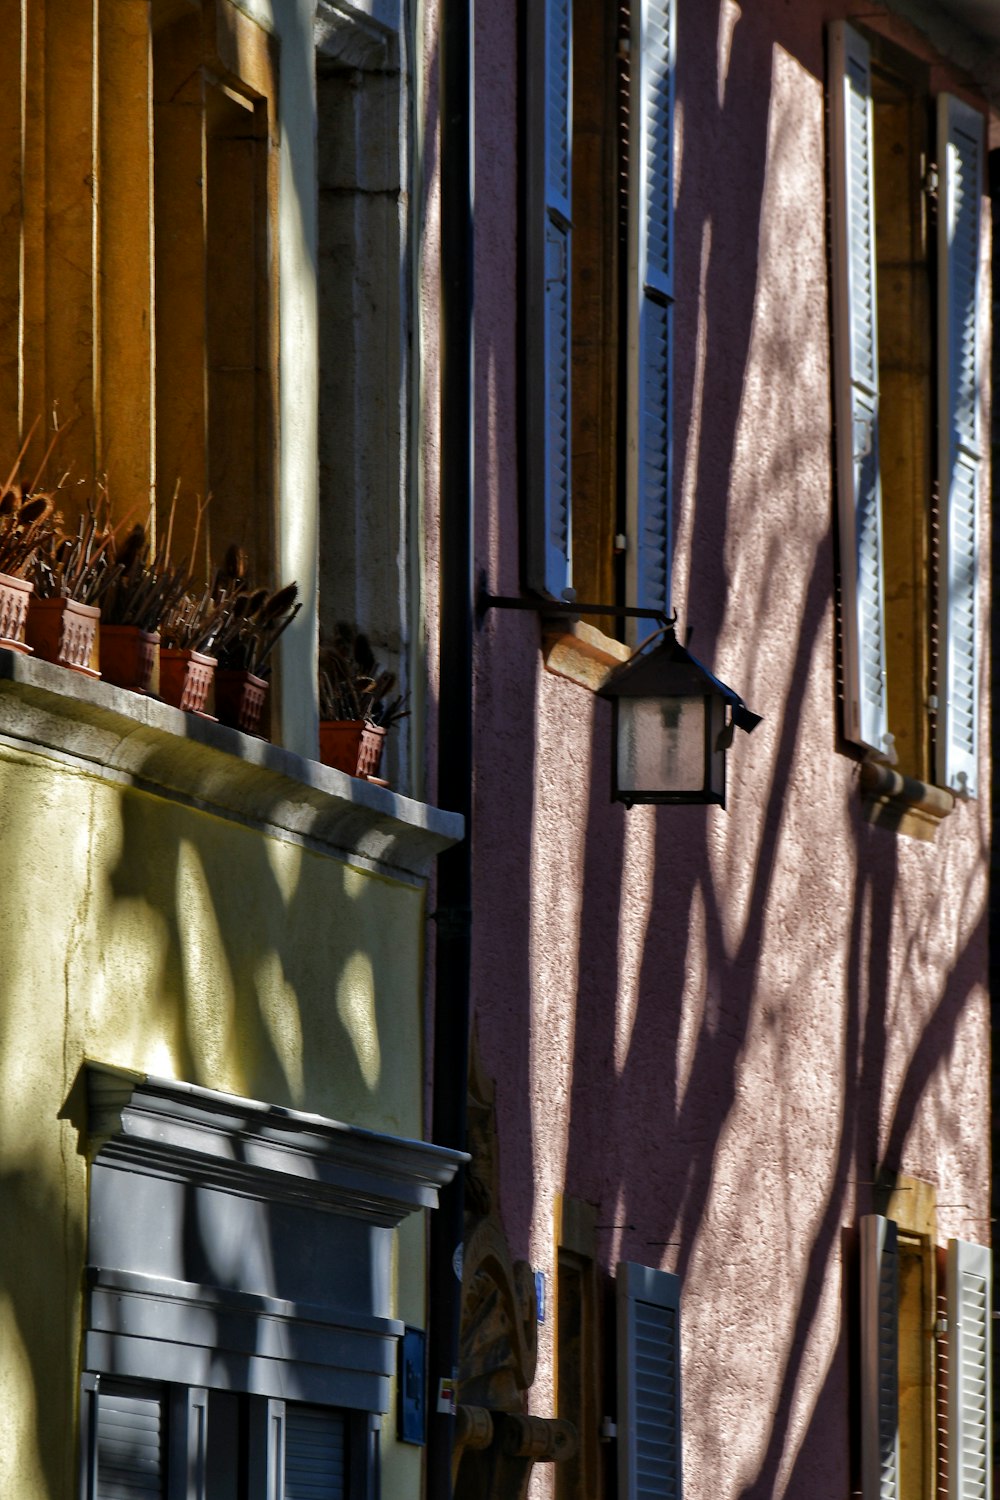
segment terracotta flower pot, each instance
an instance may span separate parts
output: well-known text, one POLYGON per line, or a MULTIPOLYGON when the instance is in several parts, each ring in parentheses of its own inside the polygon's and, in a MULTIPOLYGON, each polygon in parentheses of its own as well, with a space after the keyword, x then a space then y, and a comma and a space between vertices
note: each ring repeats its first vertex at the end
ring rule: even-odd
POLYGON ((264 735, 263 721, 269 686, 268 682, 245 670, 217 669, 215 676, 215 700, 216 714, 220 723, 254 735, 264 735))
POLYGON ((97 668, 97 634, 100 615, 99 608, 66 598, 41 599, 34 595, 30 599, 25 632, 27 642, 40 658, 72 669, 96 679, 101 675, 97 668))
POLYGON ((340 770, 352 775, 356 775, 364 723, 360 720, 352 721, 320 721, 320 759, 323 764, 340 770))
POLYGON ((324 764, 346 772, 351 775, 363 778, 377 774, 387 729, 358 721, 320 721, 320 760, 324 764))
POLYGON ((33 592, 33 584, 27 580, 0 573, 0 647, 11 649, 30 654, 32 649, 25 643, 25 629, 29 599, 33 592))
POLYGON ((204 710, 213 681, 216 665, 216 658, 192 650, 160 647, 160 695, 166 703, 211 718, 204 710))
POLYGON ((141 693, 157 690, 160 635, 156 632, 147 632, 134 625, 102 625, 99 631, 101 669, 104 680, 112 684, 141 693))

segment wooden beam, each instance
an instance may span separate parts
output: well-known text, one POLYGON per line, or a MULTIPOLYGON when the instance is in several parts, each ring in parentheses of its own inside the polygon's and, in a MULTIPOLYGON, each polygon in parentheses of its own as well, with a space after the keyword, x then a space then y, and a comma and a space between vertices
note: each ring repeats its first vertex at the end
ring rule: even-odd
POLYGON ((152 51, 149 0, 99 0, 99 199, 98 268, 99 364, 96 419, 98 471, 106 473, 118 516, 138 505, 140 518, 144 516, 154 480, 155 444, 154 384, 152 51))
POLYGON ((155 226, 156 486, 161 517, 165 514, 176 484, 180 484, 174 530, 174 554, 178 559, 190 550, 199 500, 208 493, 208 393, 206 351, 206 235, 207 231, 205 97, 200 17, 183 17, 157 35, 154 44, 154 204, 155 226))
POLYGON ((21 0, 0 0, 0 34, 5 40, 0 62, 0 466, 6 474, 20 446, 20 254, 21 250, 23 22, 21 0))

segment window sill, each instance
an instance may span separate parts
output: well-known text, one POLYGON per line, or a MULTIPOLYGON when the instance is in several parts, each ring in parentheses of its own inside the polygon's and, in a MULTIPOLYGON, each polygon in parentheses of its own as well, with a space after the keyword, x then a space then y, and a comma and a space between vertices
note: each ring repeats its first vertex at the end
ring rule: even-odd
POLYGON ((162 703, 9 650, 0 650, 0 744, 43 754, 100 777, 169 798, 411 883, 425 878, 435 855, 464 836, 462 816, 434 808, 162 703))
POLYGON ((578 620, 571 623, 563 621, 543 623, 542 653, 546 669, 596 693, 613 670, 632 656, 632 649, 616 639, 609 637, 582 621, 578 620))
POLYGON ((957 799, 951 792, 902 775, 887 765, 866 761, 861 763, 861 784, 865 818, 874 825, 928 842, 933 842, 939 825, 953 810, 957 799))

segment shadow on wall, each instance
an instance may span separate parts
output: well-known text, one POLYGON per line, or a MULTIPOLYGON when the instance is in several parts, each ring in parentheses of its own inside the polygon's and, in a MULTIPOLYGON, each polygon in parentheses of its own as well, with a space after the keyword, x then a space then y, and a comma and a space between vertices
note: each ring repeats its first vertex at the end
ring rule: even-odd
MULTIPOLYGON (((104 892, 87 889, 66 946, 64 1007, 66 1019, 79 1018, 81 996, 73 978, 77 940, 89 921, 88 902, 103 900, 111 947, 120 949, 119 977, 138 942, 149 961, 141 988, 142 1019, 135 1022, 136 1051, 111 1060, 149 1066, 143 1039, 157 1034, 166 1071, 186 1080, 408 1134, 420 1134, 420 1021, 415 1000, 422 978, 424 894, 356 871, 296 846, 276 843, 219 819, 128 790, 117 796, 120 851, 104 892), (397 1002, 404 969, 408 1010, 405 1019, 397 1002)), ((0 1172, 0 1198, 17 1224, 17 1234, 0 1237, 0 1311, 6 1347, 20 1349, 24 1399, 15 1415, 18 1475, 40 1476, 36 1500, 55 1500, 75 1490, 76 1456, 67 1437, 74 1427, 76 1345, 80 1324, 80 1290, 74 1278, 85 1257, 86 1226, 79 1213, 83 1195, 65 1191, 65 1178, 79 1167, 66 1127, 54 1157, 0 1172), (52 1264, 65 1288, 64 1306, 55 1306, 49 1281, 24 1275, 26 1246, 57 1246, 52 1264)), ((300 267, 305 294, 315 285, 315 176, 311 143, 283 132, 282 230, 305 252, 300 267)), ((282 99, 312 99, 313 44, 310 6, 281 4, 282 99)), ((38 807, 3 808, 0 825, 6 847, 34 851, 38 807)), ((437 137, 436 50, 429 55, 425 152, 434 161, 437 137)), ((408 224, 404 258, 422 245, 432 179, 420 185, 417 229, 408 224)), ((128 1036, 132 1023, 127 985, 117 997, 120 1032, 128 1036)), ((312 617, 313 582, 299 578, 306 608, 290 636, 312 617)), ((13 1043, 0 1005, 0 1047, 8 1056, 13 1043)), ((312 130, 312 119, 285 114, 284 126, 312 130)), ((8 967, 0 976, 0 997, 17 981, 8 967)), ((81 1059, 66 1056, 63 1064, 71 1078, 81 1059)), ((63 942, 63 934, 47 933, 39 941, 63 942)), ((50 1121, 43 1121, 39 1139, 51 1137, 50 1121)), ((203 1246, 205 1264, 212 1264, 212 1246, 203 1246)), ((32 912, 24 912, 24 931, 31 931, 32 912)))
MULTIPOLYGON (((18 1431, 7 1461, 19 1463, 19 1482, 38 1471, 50 1496, 69 1494, 81 1309, 80 1277, 86 1240, 84 1166, 66 1127, 53 1134, 59 1076, 66 1070, 66 1088, 85 1056, 407 1135, 419 1135, 423 892, 216 817, 145 793, 79 777, 39 760, 35 771, 56 788, 29 788, 4 818, 5 863, 17 841, 37 864, 38 831, 58 815, 63 786, 79 826, 31 878, 60 887, 72 906, 43 933, 25 916, 26 942, 54 946, 42 968, 64 991, 41 996, 36 1047, 10 1034, 10 1016, 25 1014, 17 947, 8 956, 0 988, 9 1001, 0 1014, 3 1055, 28 1057, 24 1086, 38 1094, 38 1145, 27 1153, 8 1140, 0 1188, 8 1223, 19 1227, 0 1244, 6 1348, 19 1351, 20 1378, 8 1404, 18 1431)), ((205 1245, 200 1260, 213 1265, 218 1247, 205 1245)))
MULTIPOLYGON (((815 141, 822 142, 823 31, 812 7, 746 9, 691 0, 679 19, 691 46, 678 77, 678 111, 685 121, 678 205, 678 370, 697 369, 698 314, 706 315, 701 381, 677 380, 675 476, 685 495, 681 597, 697 606, 697 654, 712 663, 739 638, 742 687, 770 726, 753 739, 754 766, 742 788, 745 828, 720 832, 715 811, 680 807, 628 814, 607 804, 609 727, 606 706, 597 704, 588 755, 561 776, 551 768, 572 745, 538 745, 538 641, 522 621, 492 621, 480 637, 478 724, 484 756, 477 782, 475 945, 478 1020, 486 1070, 496 1074, 505 1224, 515 1254, 527 1252, 536 1204, 536 1121, 554 1106, 541 1098, 539 1079, 570 1079, 565 1192, 599 1205, 599 1260, 634 1259, 692 1277, 710 1263, 716 1289, 729 1280, 739 1303, 780 1324, 773 1369, 754 1359, 727 1377, 737 1412, 740 1380, 753 1384, 760 1429, 748 1432, 736 1466, 725 1433, 702 1434, 701 1488, 739 1474, 742 1500, 809 1493, 848 1486, 848 1357, 843 1318, 828 1368, 818 1374, 806 1362, 841 1275, 843 1226, 870 1209, 877 1172, 897 1169, 927 1086, 950 1051, 957 1022, 982 981, 986 934, 984 848, 970 850, 957 909, 979 914, 946 970, 929 952, 933 909, 903 909, 899 865, 912 863, 894 836, 868 826, 836 745, 829 407, 820 371, 820 405, 804 419, 791 396, 802 376, 796 318, 827 317, 822 286, 809 306, 776 283, 772 193, 780 194, 777 169, 797 142, 775 101, 775 69, 796 68, 809 88, 815 141), (734 619, 732 562, 753 523, 747 474, 756 494, 795 497, 805 474, 821 492, 788 516, 741 602, 755 639, 734 619), (568 1069, 546 1019, 549 1006, 531 941, 568 923, 576 933, 574 1014, 568 1069), (832 880, 824 866, 823 817, 803 820, 799 799, 806 750, 836 763, 836 776, 815 778, 842 831, 832 880), (622 952, 635 937, 635 872, 630 869, 634 830, 649 830, 651 886, 635 994, 623 994, 622 952), (742 431, 748 384, 757 380, 754 400, 783 439, 748 456, 742 431), (840 900, 814 941, 795 893, 814 878, 840 900), (901 1003, 913 1000, 923 1021, 890 1086, 886 1071, 901 1003), (834 1017, 831 1050, 811 1052, 802 1027, 834 1017), (562 856, 581 903, 563 902, 551 869, 562 856), (583 827, 582 876, 564 842, 583 827), (780 548, 795 591, 780 602, 780 548), (518 662, 498 692, 503 655, 518 662), (745 1097, 749 1077, 760 1091, 754 1104, 745 1097)), ((708 1342, 692 1350, 706 1389, 719 1350, 708 1342)), ((703 1332, 719 1324, 719 1307, 697 1309, 703 1332)), ((512 549, 500 566, 517 573, 512 549)))

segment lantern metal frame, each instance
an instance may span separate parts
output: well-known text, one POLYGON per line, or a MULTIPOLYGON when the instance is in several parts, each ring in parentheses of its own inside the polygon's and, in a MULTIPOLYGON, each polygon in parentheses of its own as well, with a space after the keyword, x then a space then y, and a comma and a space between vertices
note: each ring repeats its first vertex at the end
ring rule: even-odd
POLYGON ((640 645, 631 658, 611 673, 596 695, 613 703, 612 799, 626 804, 685 804, 725 806, 725 756, 737 727, 751 733, 761 719, 747 708, 741 696, 715 676, 677 640, 672 621, 640 645), (665 715, 669 704, 698 703, 702 705, 702 772, 699 786, 627 785, 622 766, 625 704, 640 702, 660 704, 665 715))
POLYGON ((629 807, 635 804, 725 805, 725 756, 737 727, 750 734, 761 720, 748 709, 741 696, 715 676, 675 638, 676 617, 656 609, 578 602, 570 588, 559 601, 494 595, 488 592, 481 577, 476 612, 480 624, 486 612, 492 608, 530 610, 552 620, 586 614, 654 620, 659 628, 639 646, 630 658, 611 672, 596 694, 612 703, 613 712, 612 765, 612 799, 629 807), (621 787, 619 768, 622 702, 626 700, 692 702, 700 700, 704 706, 704 768, 700 788, 621 787))

